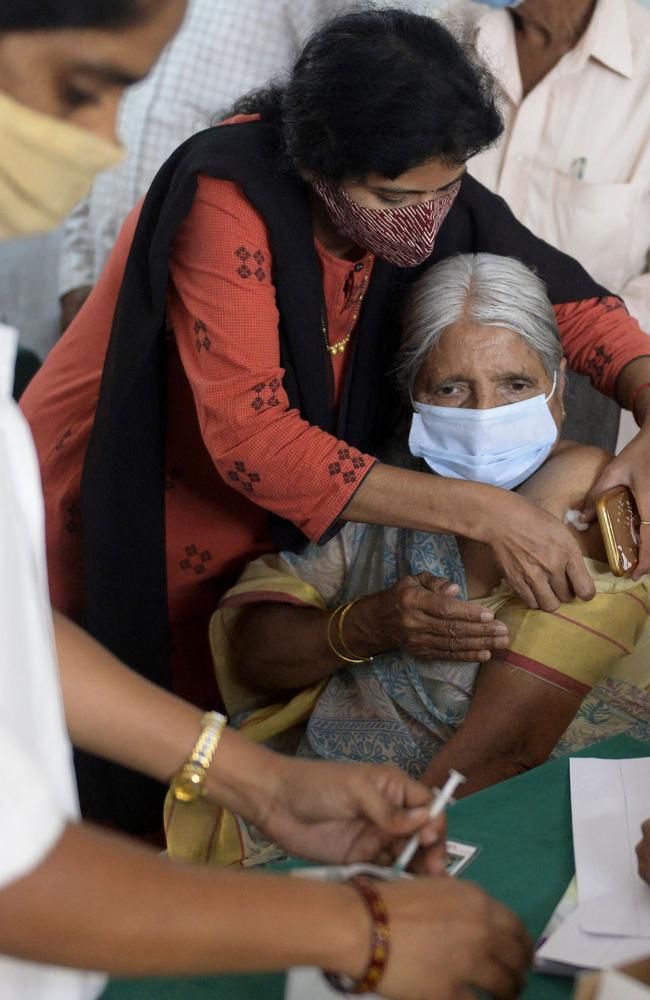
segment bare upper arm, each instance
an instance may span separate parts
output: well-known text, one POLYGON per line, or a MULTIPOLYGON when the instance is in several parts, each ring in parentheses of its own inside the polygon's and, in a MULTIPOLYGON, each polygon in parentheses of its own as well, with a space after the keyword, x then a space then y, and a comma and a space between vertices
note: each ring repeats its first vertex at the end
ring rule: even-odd
MULTIPOLYGON (((524 497, 562 520, 568 509, 582 509, 586 495, 614 456, 602 448, 563 440, 557 449, 544 464, 518 491, 524 497)), ((598 524, 594 522, 586 532, 579 532, 571 528, 583 554, 594 559, 605 559, 605 552, 598 524)))
POLYGON ((451 766, 466 775, 466 782, 458 794, 465 795, 514 776, 545 761, 580 707, 580 697, 500 660, 494 659, 480 666, 474 694, 465 720, 457 732, 432 760, 423 777, 426 784, 440 786, 451 766))
POLYGON ((569 441, 562 441, 559 447, 548 459, 517 491, 522 495, 561 519, 567 509, 581 509, 586 495, 614 456, 602 448, 569 441))

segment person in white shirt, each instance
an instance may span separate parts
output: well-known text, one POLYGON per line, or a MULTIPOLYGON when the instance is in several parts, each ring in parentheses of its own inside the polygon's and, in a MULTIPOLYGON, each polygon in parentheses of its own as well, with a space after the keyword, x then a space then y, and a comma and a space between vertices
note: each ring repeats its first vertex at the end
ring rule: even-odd
POLYGON ((89 196, 76 207, 63 225, 59 273, 59 291, 62 309, 62 329, 67 328, 98 279, 129 211, 148 189, 153 178, 168 156, 189 136, 213 123, 219 112, 233 104, 237 98, 290 68, 307 37, 326 19, 352 5, 348 0, 219 0, 190 0, 186 21, 147 79, 126 94, 119 110, 118 131, 129 152, 123 163, 98 177, 89 196))
MULTIPOLYGON (((411 832, 421 831, 423 868, 440 867, 441 827, 427 821, 430 792, 389 769, 329 767, 278 757, 226 728, 215 747, 225 719, 204 721, 200 711, 133 674, 70 622, 50 611, 45 562, 43 508, 37 464, 29 429, 9 395, 17 333, 0 326, 0 884, 0 995, 28 1000, 90 1000, 102 992, 103 976, 73 968, 128 974, 154 974, 284 968, 293 964, 315 964, 362 981, 369 964, 369 918, 362 895, 353 886, 201 869, 174 864, 125 839, 96 830, 79 821, 69 741, 165 781, 176 772, 199 734, 210 744, 208 755, 178 771, 178 796, 191 794, 195 778, 209 796, 240 812, 292 852, 333 861, 377 856, 387 861, 411 832)), ((120 90, 144 74, 183 16, 186 0, 5 0, 0 13, 0 238, 47 229, 84 194, 93 173, 117 159, 113 126, 120 90)), ((517 918, 478 889, 446 879, 418 879, 382 887, 392 933, 390 955, 379 985, 384 996, 447 1000, 474 986, 506 1000, 517 995, 529 956, 529 942, 517 918)))
POLYGON ((462 18, 479 51, 502 85, 505 132, 497 145, 471 159, 468 169, 477 179, 504 198, 521 222, 548 242, 577 258, 596 280, 620 295, 646 332, 650 327, 650 10, 637 0, 528 0, 516 4, 463 0, 450 10, 462 18))

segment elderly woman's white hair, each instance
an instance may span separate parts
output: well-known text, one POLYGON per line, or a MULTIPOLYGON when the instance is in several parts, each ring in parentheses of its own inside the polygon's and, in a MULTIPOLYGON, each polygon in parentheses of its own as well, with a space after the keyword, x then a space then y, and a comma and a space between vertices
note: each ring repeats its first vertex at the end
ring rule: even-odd
POLYGON ((483 326, 497 326, 513 330, 537 353, 551 378, 557 373, 562 357, 562 350, 555 316, 543 282, 524 264, 513 258, 484 253, 459 255, 443 260, 422 275, 407 294, 402 308, 403 340, 396 372, 399 385, 406 394, 412 394, 417 375, 429 353, 436 347, 447 328, 462 319, 483 326))

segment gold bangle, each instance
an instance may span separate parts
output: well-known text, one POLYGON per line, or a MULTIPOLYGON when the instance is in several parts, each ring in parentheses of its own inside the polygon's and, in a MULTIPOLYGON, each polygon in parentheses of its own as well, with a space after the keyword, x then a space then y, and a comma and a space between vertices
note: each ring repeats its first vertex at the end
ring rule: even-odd
POLYGON ((354 665, 367 662, 365 659, 355 658, 350 657, 339 651, 334 644, 331 633, 332 625, 337 615, 348 606, 344 604, 336 608, 329 617, 327 628, 327 640, 331 650, 338 659, 345 663, 354 665))
POLYGON ((170 786, 175 799, 181 802, 192 802, 203 794, 207 773, 228 720, 223 714, 214 711, 205 713, 202 718, 200 735, 192 751, 172 780, 170 786))
MULTIPOLYGON (((343 632, 343 626, 345 618, 351 609, 361 598, 357 598, 347 603, 341 610, 338 625, 338 633, 340 644, 347 655, 354 658, 358 655, 351 651, 344 639, 343 632)), ((359 659, 355 662, 372 662, 373 658, 372 656, 359 659)))

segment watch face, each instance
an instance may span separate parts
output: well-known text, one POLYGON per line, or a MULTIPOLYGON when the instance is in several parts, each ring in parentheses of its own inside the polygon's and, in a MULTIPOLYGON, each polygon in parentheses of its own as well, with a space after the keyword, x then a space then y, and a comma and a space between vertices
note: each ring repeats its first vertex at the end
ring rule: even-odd
POLYGON ((173 779, 172 788, 174 796, 178 801, 185 802, 193 801, 201 795, 203 789, 204 779, 204 773, 203 769, 191 766, 184 766, 173 779))

